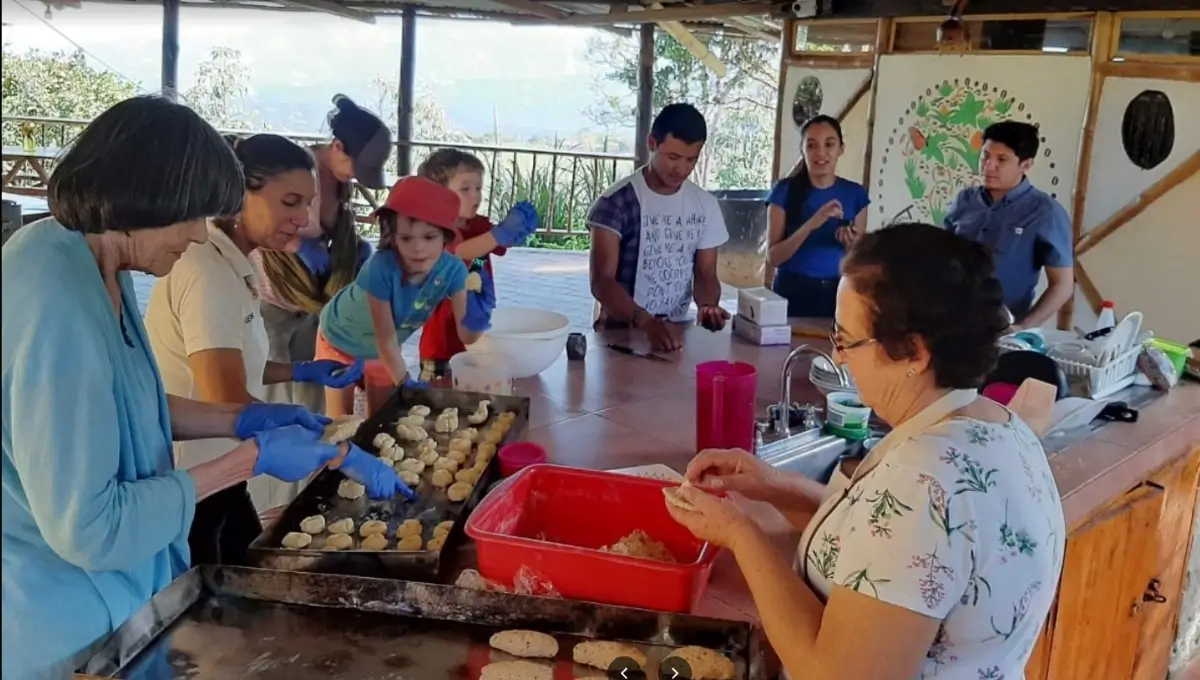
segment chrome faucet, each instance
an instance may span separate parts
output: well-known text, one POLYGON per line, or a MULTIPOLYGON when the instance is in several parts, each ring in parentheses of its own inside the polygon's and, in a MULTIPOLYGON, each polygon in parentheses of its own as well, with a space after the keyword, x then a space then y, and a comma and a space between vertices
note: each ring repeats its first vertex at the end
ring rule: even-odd
MULTIPOLYGON (((835 362, 829 354, 808 344, 802 344, 791 350, 783 365, 780 401, 776 408, 775 420, 773 428, 776 436, 790 436, 791 392, 791 383, 792 371, 797 360, 804 354, 812 354, 826 359, 833 368, 840 387, 849 387, 850 383, 848 375, 844 369, 835 362)), ((804 426, 807 430, 817 421, 814 407, 808 407, 805 412, 804 426)))

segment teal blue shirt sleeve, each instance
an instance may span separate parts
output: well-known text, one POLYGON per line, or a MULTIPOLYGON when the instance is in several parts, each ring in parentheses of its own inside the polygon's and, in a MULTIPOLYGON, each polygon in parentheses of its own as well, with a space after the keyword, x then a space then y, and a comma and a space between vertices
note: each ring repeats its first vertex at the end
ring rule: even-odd
POLYGON ((465 289, 468 271, 463 261, 457 257, 452 257, 452 262, 447 273, 447 295, 453 295, 465 289))
POLYGON ((119 570, 142 564, 189 532, 196 504, 195 486, 189 474, 178 470, 133 481, 118 481, 119 448, 124 444, 117 427, 117 412, 113 400, 114 373, 101 338, 81 337, 78 320, 88 316, 70 290, 62 290, 51 296, 62 304, 32 306, 25 324, 28 329, 8 351, 16 352, 11 378, 11 412, 12 461, 27 496, 32 516, 48 546, 65 561, 90 571, 119 570))
POLYGON ((400 275, 400 271, 395 254, 390 250, 378 250, 368 258, 356 280, 357 284, 370 295, 384 302, 392 302, 394 294, 394 284, 400 275))

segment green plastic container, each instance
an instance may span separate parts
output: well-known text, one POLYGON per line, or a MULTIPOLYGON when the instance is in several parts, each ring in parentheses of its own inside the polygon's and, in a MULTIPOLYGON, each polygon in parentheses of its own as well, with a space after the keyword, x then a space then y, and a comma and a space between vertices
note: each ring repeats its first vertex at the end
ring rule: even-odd
POLYGON ((1186 362, 1191 355, 1191 349, 1184 345, 1170 342, 1157 338, 1148 340, 1147 344, 1163 352, 1171 361, 1179 377, 1183 375, 1186 362))

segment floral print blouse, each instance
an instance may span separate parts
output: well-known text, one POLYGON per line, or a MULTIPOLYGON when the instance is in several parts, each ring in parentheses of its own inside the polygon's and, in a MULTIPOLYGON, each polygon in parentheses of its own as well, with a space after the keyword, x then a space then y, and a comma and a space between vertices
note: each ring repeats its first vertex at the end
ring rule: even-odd
POLYGON ((833 493, 804 533, 797 556, 800 569, 819 596, 826 600, 834 583, 942 621, 918 678, 922 680, 1019 680, 1053 601, 1062 566, 1066 530, 1060 498, 1042 446, 1031 430, 1015 414, 1006 425, 950 417, 884 451, 880 461, 846 489, 833 493))

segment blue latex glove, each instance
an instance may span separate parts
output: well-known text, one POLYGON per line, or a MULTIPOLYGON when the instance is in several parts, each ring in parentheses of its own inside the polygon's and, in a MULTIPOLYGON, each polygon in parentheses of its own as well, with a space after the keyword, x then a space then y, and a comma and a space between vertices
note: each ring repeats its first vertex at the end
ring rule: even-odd
POLYGON ((505 219, 495 226, 491 232, 498 245, 504 247, 520 246, 538 227, 538 214, 532 203, 526 202, 521 202, 511 208, 505 219))
POLYGON ((321 275, 327 273, 331 268, 331 259, 327 244, 322 239, 303 238, 299 249, 296 254, 308 270, 315 275, 321 275))
POLYGON ((335 459, 339 453, 338 446, 321 442, 318 435, 297 424, 256 433, 255 438, 259 451, 253 472, 255 475, 264 474, 286 482, 295 482, 303 480, 335 459))
POLYGON ((492 276, 484 268, 478 271, 482 281, 482 289, 478 292, 467 291, 466 312, 461 322, 467 330, 474 332, 483 332, 490 328, 491 315, 496 305, 496 296, 492 276))
POLYGON ((253 402, 246 405, 239 414, 235 422, 235 437, 244 440, 249 439, 265 431, 297 425, 319 437, 324 433, 325 426, 333 421, 328 417, 311 413, 302 406, 291 404, 277 404, 253 402))
POLYGON ((427 382, 413 378, 411 374, 407 374, 401 386, 404 387, 419 389, 428 389, 431 385, 427 382))
POLYGON ((346 476, 363 485, 368 496, 374 500, 388 500, 399 494, 410 500, 416 500, 417 496, 409 487, 402 482, 392 467, 378 458, 364 451, 356 445, 350 444, 349 450, 339 468, 346 476))
POLYGON ((320 360, 305 362, 297 362, 293 364, 293 378, 294 382, 315 383, 337 389, 345 388, 356 383, 362 378, 364 362, 360 359, 349 365, 333 360, 320 360))

